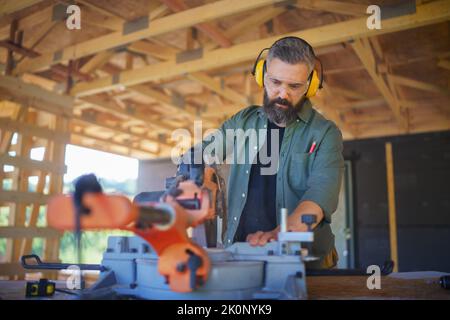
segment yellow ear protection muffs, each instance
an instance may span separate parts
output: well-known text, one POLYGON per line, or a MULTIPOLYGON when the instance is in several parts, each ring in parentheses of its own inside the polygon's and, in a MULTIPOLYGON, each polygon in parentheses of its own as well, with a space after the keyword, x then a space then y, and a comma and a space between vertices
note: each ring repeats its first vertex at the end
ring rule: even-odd
MULTIPOLYGON (((265 59, 261 58, 262 54, 267 50, 269 50, 280 41, 286 39, 290 38, 302 41, 304 43, 308 46, 314 54, 313 48, 304 40, 300 38, 290 36, 292 37, 286 37, 279 39, 269 48, 264 48, 259 54, 254 64, 253 68, 252 73, 259 87, 264 88, 264 76, 267 68, 265 59)), ((314 55, 316 60, 314 68, 308 78, 308 88, 305 94, 306 98, 312 97, 316 94, 318 90, 322 88, 323 80, 323 72, 322 65, 319 59, 314 55)))

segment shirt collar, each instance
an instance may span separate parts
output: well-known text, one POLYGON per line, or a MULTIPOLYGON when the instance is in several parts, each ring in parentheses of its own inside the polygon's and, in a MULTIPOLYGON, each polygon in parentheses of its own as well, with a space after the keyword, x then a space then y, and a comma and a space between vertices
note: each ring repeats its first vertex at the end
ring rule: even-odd
POLYGON ((298 117, 303 121, 307 124, 310 120, 312 113, 312 105, 310 100, 309 99, 305 99, 299 112, 298 113, 298 117))

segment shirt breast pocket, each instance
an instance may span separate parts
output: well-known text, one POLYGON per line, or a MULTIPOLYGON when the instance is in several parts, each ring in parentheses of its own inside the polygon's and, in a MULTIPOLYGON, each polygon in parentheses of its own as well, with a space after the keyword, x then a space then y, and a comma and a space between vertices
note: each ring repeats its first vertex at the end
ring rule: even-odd
POLYGON ((291 188, 300 193, 307 189, 307 181, 309 174, 309 169, 311 160, 311 154, 307 153, 303 153, 299 152, 301 153, 296 153, 292 154, 289 165, 288 172, 288 182, 291 188))

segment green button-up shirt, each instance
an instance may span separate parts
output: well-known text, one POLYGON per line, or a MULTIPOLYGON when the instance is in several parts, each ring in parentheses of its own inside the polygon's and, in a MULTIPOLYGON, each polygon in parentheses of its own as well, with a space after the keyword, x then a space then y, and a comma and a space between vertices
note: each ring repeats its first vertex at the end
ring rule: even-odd
MULTIPOLYGON (((341 132, 333 122, 326 119, 313 108, 309 100, 305 100, 296 120, 285 128, 280 150, 276 184, 276 199, 277 221, 280 222, 280 213, 282 208, 287 208, 290 215, 302 201, 309 200, 314 202, 322 208, 324 215, 324 219, 314 230, 314 242, 312 248, 313 254, 322 258, 334 248, 334 237, 330 226, 332 213, 336 210, 344 165, 342 137, 341 132), (314 141, 317 146, 312 153, 308 153, 314 141)), ((227 186, 228 196, 228 209, 227 226, 224 239, 227 246, 232 244, 246 200, 252 161, 247 161, 242 164, 230 164, 230 174, 227 186)), ((224 138, 228 129, 255 129, 262 134, 257 146, 252 145, 248 139, 238 142, 235 138, 231 143, 234 152, 240 151, 259 150, 264 143, 267 131, 268 119, 261 106, 250 106, 239 112, 223 123, 219 129, 224 138)), ((225 155, 227 139, 222 139, 225 155)), ((202 146, 204 151, 209 143, 204 141, 202 146)))

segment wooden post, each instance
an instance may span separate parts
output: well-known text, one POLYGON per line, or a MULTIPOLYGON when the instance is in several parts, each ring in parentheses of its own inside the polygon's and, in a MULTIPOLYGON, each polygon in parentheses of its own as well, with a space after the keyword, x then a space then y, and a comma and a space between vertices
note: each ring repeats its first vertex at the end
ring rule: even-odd
MULTIPOLYGON (((11 146, 14 133, 13 131, 2 130, 2 137, 0 143, 0 154, 7 154, 11 146)), ((24 117, 27 112, 27 107, 20 105, 18 105, 15 111, 12 116, 13 120, 21 121, 24 117)), ((14 218, 17 208, 17 203, 10 203, 8 207, 8 224, 11 225, 14 223, 14 218)), ((5 252, 6 261, 12 261, 13 251, 13 239, 7 239, 6 244, 6 254, 5 252)), ((12 173, 13 180, 12 187, 13 190, 17 190, 18 180, 18 171, 16 167, 12 173)), ((0 179, 1 189, 3 189, 3 180, 4 179, 0 179)), ((3 167, 2 169, 2 178, 4 177, 3 167)))
MULTIPOLYGON (((21 227, 25 226, 26 218, 26 213, 29 203, 17 203, 15 212, 14 217, 10 217, 11 222, 13 222, 13 226, 17 227, 21 227)), ((31 136, 20 134, 21 143, 19 156, 26 158, 30 158, 30 151, 32 147, 33 142, 31 136)), ((23 168, 18 168, 18 191, 27 192, 29 186, 28 179, 30 174, 30 170, 23 168)), ((24 240, 26 240, 22 238, 13 240, 13 254, 11 262, 18 262, 22 256, 24 240)), ((35 122, 36 118, 36 113, 32 113, 28 112, 26 120, 27 123, 31 123, 35 122)), ((18 278, 22 277, 20 274, 18 278)))
MULTIPOLYGON (((7 75, 11 75, 14 68, 14 52, 12 49, 8 49, 6 66, 5 70, 5 74, 7 75)), ((10 26, 10 35, 9 40, 11 43, 15 43, 16 38, 16 34, 18 26, 18 22, 17 20, 13 20, 10 26)))
MULTIPOLYGON (((59 261, 59 246, 60 238, 53 238, 51 239, 46 239, 45 243, 44 254, 44 258, 49 261, 59 261)), ((65 156, 65 151, 66 143, 62 143, 57 141, 53 141, 53 147, 51 151, 51 162, 57 163, 64 164, 65 156)), ((63 192, 63 174, 51 173, 50 176, 49 194, 52 195, 63 192)), ((67 118, 62 116, 55 116, 55 130, 61 132, 68 132, 69 122, 67 118)))
MULTIPOLYGON (((35 203, 32 205, 32 209, 28 224, 28 227, 36 227, 39 215, 40 207, 40 203, 35 203)), ((42 170, 39 174, 37 183, 36 192, 41 194, 44 193, 44 189, 46 184, 46 177, 48 173, 42 170)), ((22 254, 31 254, 32 249, 32 245, 33 239, 26 238, 24 243, 23 248, 22 254)), ((47 140, 47 144, 45 148, 44 158, 46 161, 50 160, 50 146, 51 142, 47 140)))
POLYGON ((390 244, 391 260, 393 260, 395 264, 394 268, 394 272, 398 272, 399 268, 398 257, 397 229, 396 215, 395 198, 394 170, 393 158, 392 149, 392 145, 389 141, 385 144, 386 162, 387 180, 388 202, 389 226, 390 244))

